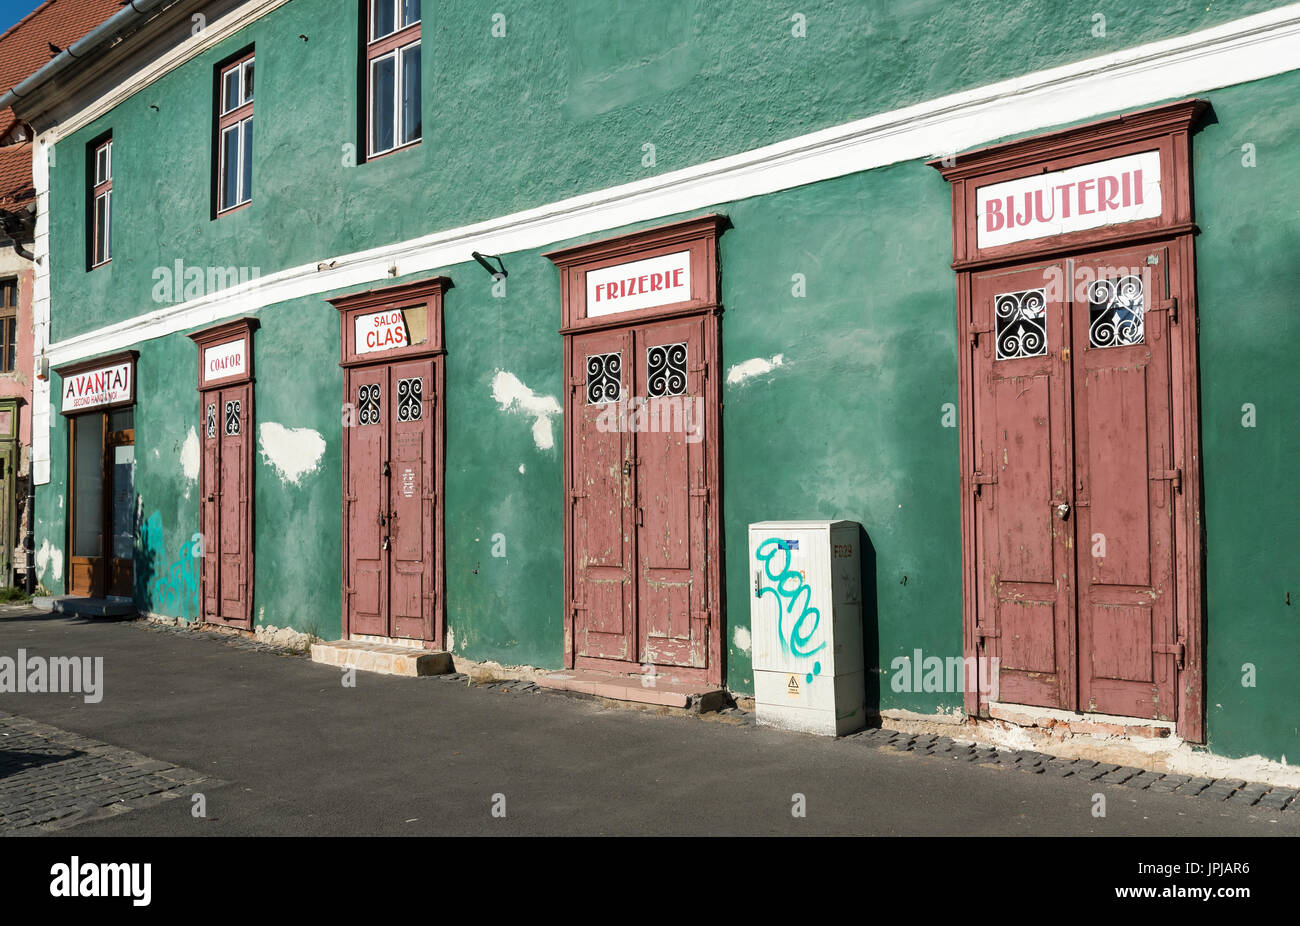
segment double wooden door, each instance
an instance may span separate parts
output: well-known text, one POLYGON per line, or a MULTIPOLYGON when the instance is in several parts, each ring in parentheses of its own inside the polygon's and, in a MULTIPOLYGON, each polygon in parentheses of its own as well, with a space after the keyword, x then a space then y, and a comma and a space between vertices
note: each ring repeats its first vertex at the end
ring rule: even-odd
POLYGON ((349 633, 430 641, 435 639, 436 590, 435 535, 435 359, 421 359, 348 368, 349 421, 345 422, 344 522, 345 532, 345 614, 349 633))
POLYGON ((252 383, 202 391, 200 398, 203 432, 203 463, 201 470, 202 573, 201 581, 204 621, 251 628, 252 544, 250 501, 252 495, 251 472, 252 383))
POLYGON ((1171 278, 1177 279, 1171 249, 1150 246, 974 273, 972 280, 973 425, 976 634, 986 656, 998 658, 998 701, 1164 720, 1175 720, 1177 680, 1184 654, 1175 627, 1174 499, 1184 477, 1175 453, 1171 400, 1171 278))
POLYGON ((645 324, 573 336, 570 348, 568 448, 572 513, 568 555, 572 578, 573 651, 576 663, 594 666, 621 663, 701 670, 706 669, 714 591, 709 586, 709 455, 715 438, 705 414, 707 370, 705 320, 695 318, 645 324))

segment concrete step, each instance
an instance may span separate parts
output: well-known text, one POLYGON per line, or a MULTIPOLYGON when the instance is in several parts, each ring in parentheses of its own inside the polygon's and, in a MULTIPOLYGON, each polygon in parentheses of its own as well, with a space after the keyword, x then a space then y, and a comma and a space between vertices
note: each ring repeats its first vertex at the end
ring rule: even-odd
POLYGON ((131 617, 137 615, 137 608, 132 600, 116 598, 86 598, 76 597, 44 598, 38 597, 33 599, 33 606, 39 609, 76 617, 131 617))
POLYGON ((700 713, 719 710, 727 704, 726 692, 722 688, 704 683, 681 682, 670 676, 623 675, 586 669, 572 669, 555 672, 539 673, 536 678, 537 685, 545 688, 568 691, 623 701, 690 709, 700 713))
POLYGON ((452 659, 449 653, 406 646, 354 640, 339 640, 311 645, 312 661, 339 667, 348 666, 364 671, 410 677, 446 674, 452 671, 452 659))

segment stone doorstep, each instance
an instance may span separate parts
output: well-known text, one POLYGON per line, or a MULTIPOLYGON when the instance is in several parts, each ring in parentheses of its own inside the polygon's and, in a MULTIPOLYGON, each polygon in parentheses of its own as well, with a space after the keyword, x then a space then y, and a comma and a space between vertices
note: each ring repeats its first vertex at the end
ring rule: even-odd
POLYGON ((439 675, 453 671, 450 653, 415 648, 406 646, 350 640, 330 641, 311 645, 311 657, 314 662, 340 667, 351 667, 364 671, 408 677, 439 675))
POLYGON ((43 607, 44 601, 36 605, 43 610, 49 610, 63 615, 82 617, 117 617, 136 616, 137 609, 133 601, 105 598, 62 597, 46 599, 51 604, 48 609, 43 607))
POLYGON ((716 711, 726 705, 726 692, 722 688, 704 683, 686 683, 675 681, 669 676, 619 675, 614 673, 582 669, 537 674, 535 681, 540 687, 623 701, 694 710, 697 714, 716 711))

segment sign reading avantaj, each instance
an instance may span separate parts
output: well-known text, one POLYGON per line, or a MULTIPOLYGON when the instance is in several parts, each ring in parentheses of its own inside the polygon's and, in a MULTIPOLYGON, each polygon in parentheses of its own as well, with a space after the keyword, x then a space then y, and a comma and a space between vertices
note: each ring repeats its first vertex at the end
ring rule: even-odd
POLYGON ((1162 213, 1160 155, 1158 151, 1149 151, 985 186, 977 189, 978 247, 985 248, 1155 217, 1162 213))
POLYGON ((130 400, 132 396, 132 363, 128 361, 67 376, 63 379, 62 401, 62 412, 81 411, 130 400))

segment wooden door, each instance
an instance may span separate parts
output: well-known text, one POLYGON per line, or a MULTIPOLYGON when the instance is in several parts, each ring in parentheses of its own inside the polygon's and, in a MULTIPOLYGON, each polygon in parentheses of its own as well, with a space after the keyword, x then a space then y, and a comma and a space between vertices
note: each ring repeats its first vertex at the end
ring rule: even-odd
POLYGON ((246 383, 203 392, 200 399, 203 440, 201 515, 203 544, 202 579, 204 621, 251 627, 251 475, 249 468, 252 419, 252 386, 246 383))
POLYGON ((1066 708, 1074 701, 1073 525, 1060 517, 1060 505, 1069 505, 1071 438, 1068 420, 1070 386, 1066 355, 1068 323, 1063 291, 1064 263, 1052 262, 1027 267, 976 274, 972 282, 974 373, 974 456, 973 495, 976 555, 976 632, 984 644, 983 656, 998 658, 998 701, 1066 708))
POLYGON ((436 609, 436 492, 434 411, 436 400, 435 360, 420 360, 353 368, 348 373, 350 401, 354 404, 346 434, 345 511, 345 603, 350 633, 433 641, 436 609))
POLYGON ((352 369, 348 371, 350 414, 345 424, 347 448, 344 477, 346 570, 344 595, 347 626, 351 634, 388 635, 388 581, 387 482, 383 471, 388 452, 387 415, 393 403, 388 388, 388 367, 378 366, 352 369))
POLYGON ((104 452, 107 420, 103 412, 91 412, 72 417, 69 421, 69 451, 70 467, 69 506, 68 593, 75 596, 100 596, 105 583, 105 545, 104 514, 106 499, 104 452))
POLYGON ((634 440, 619 423, 632 390, 633 338, 629 329, 594 333, 574 338, 571 350, 570 405, 573 427, 569 429, 572 484, 569 489, 573 513, 570 558, 573 578, 574 652, 577 658, 629 661, 635 658, 636 603, 634 529, 634 440))
POLYGON ((642 399, 635 413, 636 539, 638 658, 642 663, 664 666, 704 668, 707 662, 709 591, 706 576, 707 437, 704 407, 703 321, 698 318, 644 326, 635 331, 635 394, 642 399))
POLYGON ((426 640, 433 640, 435 604, 434 477, 433 405, 435 401, 432 359, 392 364, 388 369, 389 393, 394 399, 386 415, 391 459, 387 468, 389 601, 390 605, 389 636, 426 640))
POLYGON ((1174 494, 1181 490, 1182 474, 1175 469, 1171 411, 1168 279, 1170 255, 1164 247, 1106 252, 1074 262, 1073 419, 1076 446, 1074 506, 1076 510, 1078 613, 1080 657, 1079 692, 1081 710, 1174 721, 1177 671, 1181 653, 1175 633, 1173 524, 1174 494))

